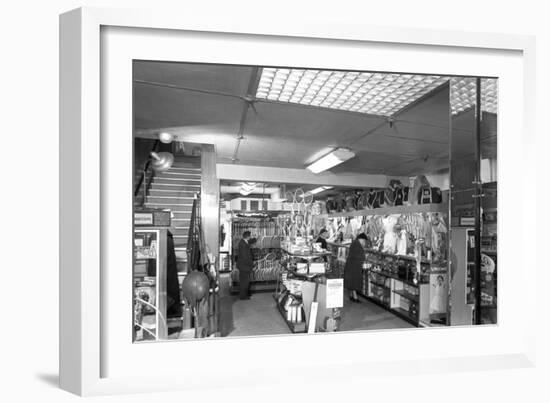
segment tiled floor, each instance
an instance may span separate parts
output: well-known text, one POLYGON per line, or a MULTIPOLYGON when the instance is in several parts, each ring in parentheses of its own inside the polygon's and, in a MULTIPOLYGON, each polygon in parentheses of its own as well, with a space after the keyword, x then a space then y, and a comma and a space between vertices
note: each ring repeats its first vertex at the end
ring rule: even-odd
MULTIPOLYGON (((222 291, 220 301, 220 321, 222 336, 243 336, 287 334, 291 332, 277 309, 271 292, 264 292, 253 294, 250 300, 239 300, 238 296, 230 295, 228 289, 228 279, 222 276, 222 291)), ((380 307, 363 299, 361 303, 353 303, 346 298, 342 315, 341 331, 407 328, 413 327, 412 325, 380 307)))

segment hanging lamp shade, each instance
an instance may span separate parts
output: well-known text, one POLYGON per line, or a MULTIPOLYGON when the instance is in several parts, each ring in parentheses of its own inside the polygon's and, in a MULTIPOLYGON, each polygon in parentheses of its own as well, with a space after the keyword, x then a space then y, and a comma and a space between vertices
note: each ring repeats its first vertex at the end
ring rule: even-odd
POLYGON ((151 152, 152 162, 152 167, 154 171, 158 172, 162 172, 170 169, 174 161, 174 157, 171 153, 167 152, 151 152))
POLYGON ((158 134, 158 137, 161 142, 167 144, 171 143, 174 139, 174 135, 170 133, 166 132, 162 132, 158 134))

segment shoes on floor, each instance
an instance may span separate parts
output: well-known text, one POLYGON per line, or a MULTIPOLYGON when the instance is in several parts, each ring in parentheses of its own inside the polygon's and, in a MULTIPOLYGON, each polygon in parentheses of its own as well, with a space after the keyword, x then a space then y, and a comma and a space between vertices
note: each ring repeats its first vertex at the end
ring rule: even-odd
POLYGON ((357 298, 355 298, 351 296, 349 297, 350 301, 357 303, 358 303, 362 302, 357 298))
POLYGON ((243 300, 250 300, 251 299, 249 295, 248 297, 240 298, 238 299, 243 300))

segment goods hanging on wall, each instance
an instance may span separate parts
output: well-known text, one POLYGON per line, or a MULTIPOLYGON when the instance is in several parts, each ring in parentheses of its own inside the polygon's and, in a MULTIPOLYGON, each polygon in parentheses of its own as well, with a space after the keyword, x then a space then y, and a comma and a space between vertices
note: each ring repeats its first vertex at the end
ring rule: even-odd
POLYGON ((349 212, 398 206, 408 206, 420 204, 438 204, 443 202, 443 194, 440 188, 432 187, 424 175, 411 178, 409 186, 405 186, 402 182, 396 179, 390 179, 386 188, 356 189, 327 197, 325 204, 325 212, 329 214, 334 213, 349 212))

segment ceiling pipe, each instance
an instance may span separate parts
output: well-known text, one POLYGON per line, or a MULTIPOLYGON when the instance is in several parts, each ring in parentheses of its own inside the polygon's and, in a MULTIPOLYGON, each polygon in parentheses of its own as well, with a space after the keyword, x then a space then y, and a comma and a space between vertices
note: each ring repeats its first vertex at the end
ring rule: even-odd
POLYGON ((260 77, 260 67, 253 67, 252 71, 248 86, 246 95, 242 97, 243 101, 243 107, 240 122, 238 134, 236 139, 236 143, 233 155, 231 159, 232 163, 235 163, 239 161, 238 157, 238 153, 241 142, 244 138, 243 134, 245 128, 249 107, 255 110, 253 104, 256 101, 255 94, 258 84, 260 77))

